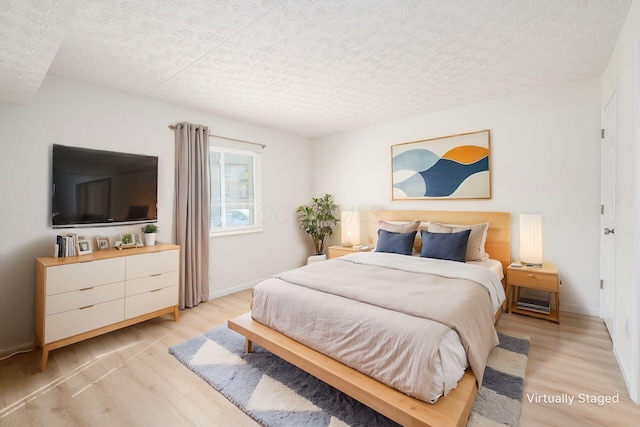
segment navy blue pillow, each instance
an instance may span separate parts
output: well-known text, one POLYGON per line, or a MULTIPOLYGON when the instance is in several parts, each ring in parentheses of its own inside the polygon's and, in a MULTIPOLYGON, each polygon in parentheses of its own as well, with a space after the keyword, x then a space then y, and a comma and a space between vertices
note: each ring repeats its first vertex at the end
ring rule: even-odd
POLYGON ((376 247, 376 252, 381 252, 394 253, 406 255, 412 255, 414 241, 417 231, 415 231, 404 233, 395 233, 380 229, 378 231, 378 241, 376 247))
POLYGON ((468 240, 471 230, 465 230, 460 232, 450 233, 432 233, 422 229, 421 234, 422 243, 420 255, 422 257, 464 262, 465 258, 468 240))

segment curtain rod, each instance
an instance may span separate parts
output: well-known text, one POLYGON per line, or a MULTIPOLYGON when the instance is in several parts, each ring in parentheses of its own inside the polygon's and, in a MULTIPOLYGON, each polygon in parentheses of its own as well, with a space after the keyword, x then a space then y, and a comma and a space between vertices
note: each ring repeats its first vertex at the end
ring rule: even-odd
MULTIPOLYGON (((259 146, 263 148, 263 149, 266 148, 266 145, 249 141, 233 138, 228 137, 219 135, 216 135, 209 133, 208 137, 215 137, 222 138, 233 141, 250 144, 259 146)), ((175 131, 176 127, 177 126, 171 125, 167 127, 175 131)))

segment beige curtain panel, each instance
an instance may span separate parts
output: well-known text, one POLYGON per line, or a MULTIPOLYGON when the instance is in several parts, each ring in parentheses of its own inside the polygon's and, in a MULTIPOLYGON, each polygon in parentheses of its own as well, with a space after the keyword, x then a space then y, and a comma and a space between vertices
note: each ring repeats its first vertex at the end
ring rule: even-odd
POLYGON ((176 243, 181 246, 180 291, 180 309, 191 308, 208 299, 209 293, 209 242, 210 220, 210 188, 209 153, 208 140, 209 130, 207 126, 197 125, 184 122, 176 125, 175 133, 176 149, 175 188, 175 199, 176 243))

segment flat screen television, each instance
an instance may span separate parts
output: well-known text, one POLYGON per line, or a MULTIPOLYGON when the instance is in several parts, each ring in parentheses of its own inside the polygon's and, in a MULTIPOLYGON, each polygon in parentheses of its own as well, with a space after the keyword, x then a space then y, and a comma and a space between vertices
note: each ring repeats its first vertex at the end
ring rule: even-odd
POLYGON ((53 144, 52 161, 52 208, 51 215, 53 228, 108 225, 128 223, 140 223, 157 221, 157 192, 158 156, 152 156, 99 150, 53 144))

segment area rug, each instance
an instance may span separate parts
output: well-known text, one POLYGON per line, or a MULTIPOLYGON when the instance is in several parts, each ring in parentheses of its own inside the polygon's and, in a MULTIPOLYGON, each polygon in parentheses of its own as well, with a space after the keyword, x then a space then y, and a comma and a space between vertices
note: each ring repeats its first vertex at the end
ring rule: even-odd
MULTIPOLYGON (((252 353, 245 354, 245 338, 224 325, 213 329, 184 343, 169 348, 170 353, 260 424, 267 427, 315 427, 372 426, 389 427, 399 425, 259 346, 254 344, 252 353)), ((524 386, 524 377, 530 340, 513 337, 499 333, 500 344, 490 352, 482 387, 479 389, 467 427, 496 426, 517 427, 524 386)))

